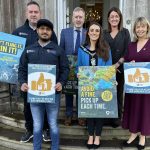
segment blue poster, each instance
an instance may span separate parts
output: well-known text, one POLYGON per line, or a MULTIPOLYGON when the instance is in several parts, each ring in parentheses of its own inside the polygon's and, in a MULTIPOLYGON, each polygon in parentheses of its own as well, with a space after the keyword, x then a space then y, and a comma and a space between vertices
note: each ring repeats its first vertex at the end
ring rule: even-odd
POLYGON ((18 82, 18 72, 19 60, 22 53, 25 47, 26 39, 21 37, 16 36, 9 34, 1 32, 0 33, 0 80, 1 82, 5 82, 15 84, 19 83, 18 82))
POLYGON ((124 63, 124 67, 125 83, 125 93, 143 94, 150 94, 150 63, 148 62, 138 62, 136 63, 124 63))
POLYGON ((55 103, 55 94, 56 76, 56 65, 51 65, 33 64, 28 64, 28 84, 29 88, 28 93, 28 102, 33 103, 55 103))
POLYGON ((113 66, 81 66, 83 67, 79 67, 79 74, 78 93, 78 117, 81 118, 117 118, 118 116, 117 100, 116 83, 116 74, 115 67, 113 66))

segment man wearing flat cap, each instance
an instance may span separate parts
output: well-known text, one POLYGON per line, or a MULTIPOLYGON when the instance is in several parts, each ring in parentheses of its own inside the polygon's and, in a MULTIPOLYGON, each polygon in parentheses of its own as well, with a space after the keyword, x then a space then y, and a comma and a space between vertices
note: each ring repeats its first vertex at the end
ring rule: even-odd
POLYGON ((39 39, 36 43, 30 46, 24 50, 20 59, 18 79, 21 85, 21 91, 25 92, 28 91, 27 76, 28 68, 28 64, 43 64, 56 65, 56 87, 55 85, 56 92, 55 99, 55 103, 30 103, 30 106, 33 119, 33 142, 34 150, 41 150, 42 138, 42 132, 44 113, 46 109, 47 114, 51 137, 52 142, 51 146, 51 150, 58 150, 59 148, 59 129, 57 123, 57 119, 59 107, 60 97, 60 93, 62 89, 62 86, 66 83, 69 71, 68 61, 66 56, 64 52, 60 47, 50 40, 52 33, 53 29, 53 25, 49 20, 45 19, 40 19, 37 23, 37 31, 39 39))

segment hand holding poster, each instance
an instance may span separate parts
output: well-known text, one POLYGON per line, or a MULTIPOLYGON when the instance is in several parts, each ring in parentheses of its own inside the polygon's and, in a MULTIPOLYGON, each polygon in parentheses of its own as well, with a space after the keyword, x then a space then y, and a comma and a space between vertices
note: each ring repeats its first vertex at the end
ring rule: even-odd
POLYGON ((116 91, 116 81, 115 74, 116 74, 114 66, 81 66, 83 67, 79 67, 79 79, 78 102, 78 117, 81 118, 117 118, 118 116, 117 102, 116 91))
POLYGON ((124 67, 125 81, 125 92, 127 93, 144 94, 150 94, 150 63, 148 62, 139 62, 135 63, 124 63, 124 67))
POLYGON ((16 36, 9 34, 1 32, 0 33, 0 71, 0 81, 9 83, 16 84, 18 83, 18 72, 19 60, 22 53, 25 47, 26 39, 21 37, 16 36))
POLYGON ((56 76, 56 66, 54 65, 48 65, 32 64, 28 64, 28 84, 29 88, 28 93, 28 102, 33 103, 55 103, 55 94, 56 76))

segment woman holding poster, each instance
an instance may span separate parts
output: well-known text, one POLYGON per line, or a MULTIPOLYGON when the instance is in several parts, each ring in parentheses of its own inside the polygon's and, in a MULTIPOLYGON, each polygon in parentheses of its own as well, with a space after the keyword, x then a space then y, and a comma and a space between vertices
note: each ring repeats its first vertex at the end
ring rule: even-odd
MULTIPOLYGON (((111 53, 107 44, 104 40, 102 34, 102 28, 98 23, 94 22, 93 23, 92 22, 87 30, 85 44, 78 49, 78 67, 81 66, 107 66, 112 65, 111 53)), ((89 149, 92 148, 98 149, 96 148, 100 147, 100 137, 104 121, 104 119, 100 118, 88 118, 87 120, 87 124, 89 136, 87 143, 87 146, 89 149)))
MULTIPOLYGON (((131 134, 128 140, 124 144, 124 146, 131 146, 136 144, 139 150, 144 149, 145 145, 145 136, 146 136, 150 135, 150 116, 149 118, 150 110, 150 94, 127 94, 126 92, 125 97, 124 111, 123 116, 122 127, 129 130, 131 134)), ((125 61, 128 62, 150 62, 150 38, 149 40, 150 25, 147 19, 143 17, 138 17, 140 18, 137 18, 134 24, 134 28, 133 31, 135 39, 135 41, 129 44, 128 49, 128 53, 125 57, 125 61)))

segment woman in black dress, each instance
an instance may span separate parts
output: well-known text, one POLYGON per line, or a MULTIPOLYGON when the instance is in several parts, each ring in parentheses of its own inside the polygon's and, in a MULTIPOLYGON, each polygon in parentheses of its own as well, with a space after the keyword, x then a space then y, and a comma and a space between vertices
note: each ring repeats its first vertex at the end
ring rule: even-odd
POLYGON ((118 109, 118 113, 119 119, 113 119, 111 123, 112 126, 115 127, 119 126, 121 122, 122 109, 123 99, 123 93, 124 79, 123 66, 124 58, 123 58, 127 51, 127 48, 130 41, 131 41, 129 31, 125 28, 122 27, 123 20, 122 15, 119 9, 115 7, 114 7, 110 9, 108 13, 108 29, 104 31, 104 37, 105 39, 108 43, 110 47, 112 55, 112 63, 115 65, 117 73, 116 74, 116 79, 118 83, 117 88, 117 93, 118 109))

